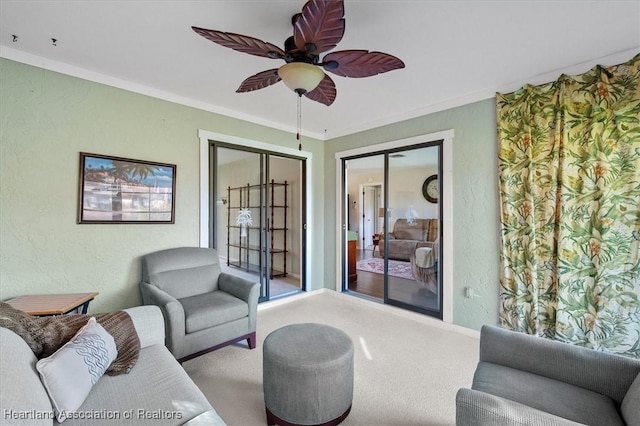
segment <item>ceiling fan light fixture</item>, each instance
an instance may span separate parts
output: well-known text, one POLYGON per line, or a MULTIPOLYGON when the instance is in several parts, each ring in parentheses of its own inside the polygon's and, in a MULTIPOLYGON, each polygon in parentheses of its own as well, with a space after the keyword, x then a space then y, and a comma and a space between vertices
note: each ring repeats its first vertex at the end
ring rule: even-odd
POLYGON ((329 73, 343 77, 359 78, 368 77, 398 69, 404 68, 405 64, 399 58, 386 53, 362 49, 334 50, 345 34, 344 0, 307 0, 300 12, 292 16, 293 32, 284 42, 284 50, 276 45, 250 36, 192 26, 193 31, 210 41, 225 47, 244 53, 266 58, 283 60, 288 63, 281 67, 260 72, 245 79, 235 92, 244 93, 266 88, 283 80, 287 86, 301 97, 303 95, 311 100, 329 106, 336 100, 336 87, 329 73))
POLYGON ((292 62, 281 66, 278 70, 278 75, 284 82, 286 86, 300 95, 310 92, 316 88, 325 77, 323 70, 319 67, 305 62, 292 62))

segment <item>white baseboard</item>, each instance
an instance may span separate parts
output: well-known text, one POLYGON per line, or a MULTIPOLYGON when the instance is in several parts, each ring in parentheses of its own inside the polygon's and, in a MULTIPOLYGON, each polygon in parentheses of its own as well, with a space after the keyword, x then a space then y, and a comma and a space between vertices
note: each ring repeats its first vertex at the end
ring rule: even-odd
POLYGON ((397 307, 364 299, 356 296, 351 296, 331 289, 323 288, 309 292, 305 292, 275 300, 261 303, 258 306, 258 311, 263 310, 289 303, 302 299, 325 293, 338 298, 348 298, 355 303, 367 304, 367 305, 391 314, 414 320, 428 325, 467 336, 479 339, 480 335, 479 331, 450 323, 418 313, 397 307))
POLYGON ((310 292, 301 292, 297 294, 268 301, 259 303, 258 306, 258 311, 267 309, 278 306, 316 295, 317 294, 322 293, 329 290, 322 288, 324 289, 314 290, 310 292))

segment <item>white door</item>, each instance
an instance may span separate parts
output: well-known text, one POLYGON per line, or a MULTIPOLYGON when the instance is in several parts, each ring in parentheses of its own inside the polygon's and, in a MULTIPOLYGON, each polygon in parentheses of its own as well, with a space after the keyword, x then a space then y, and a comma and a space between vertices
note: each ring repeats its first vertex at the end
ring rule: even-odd
POLYGON ((376 218, 375 214, 377 203, 377 194, 376 187, 372 186, 365 186, 363 189, 363 231, 361 244, 361 248, 364 249, 373 244, 373 235, 376 231, 376 218))

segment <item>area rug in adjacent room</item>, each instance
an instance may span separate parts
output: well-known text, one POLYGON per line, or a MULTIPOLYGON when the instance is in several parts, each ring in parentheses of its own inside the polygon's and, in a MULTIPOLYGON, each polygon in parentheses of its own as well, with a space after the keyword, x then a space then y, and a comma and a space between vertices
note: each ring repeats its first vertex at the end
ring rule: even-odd
MULTIPOLYGON (((412 275, 410 262, 406 261, 389 260, 389 275, 401 278, 413 280, 414 279, 412 275)), ((380 274, 384 274, 384 259, 380 258, 369 258, 357 261, 356 268, 358 270, 380 274)))

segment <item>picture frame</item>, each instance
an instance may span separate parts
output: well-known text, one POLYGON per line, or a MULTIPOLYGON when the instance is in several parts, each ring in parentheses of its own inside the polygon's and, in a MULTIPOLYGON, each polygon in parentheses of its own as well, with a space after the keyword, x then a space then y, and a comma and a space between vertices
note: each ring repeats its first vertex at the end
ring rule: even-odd
POLYGON ((173 224, 175 220, 176 165, 97 154, 80 152, 79 193, 77 224, 173 224))

